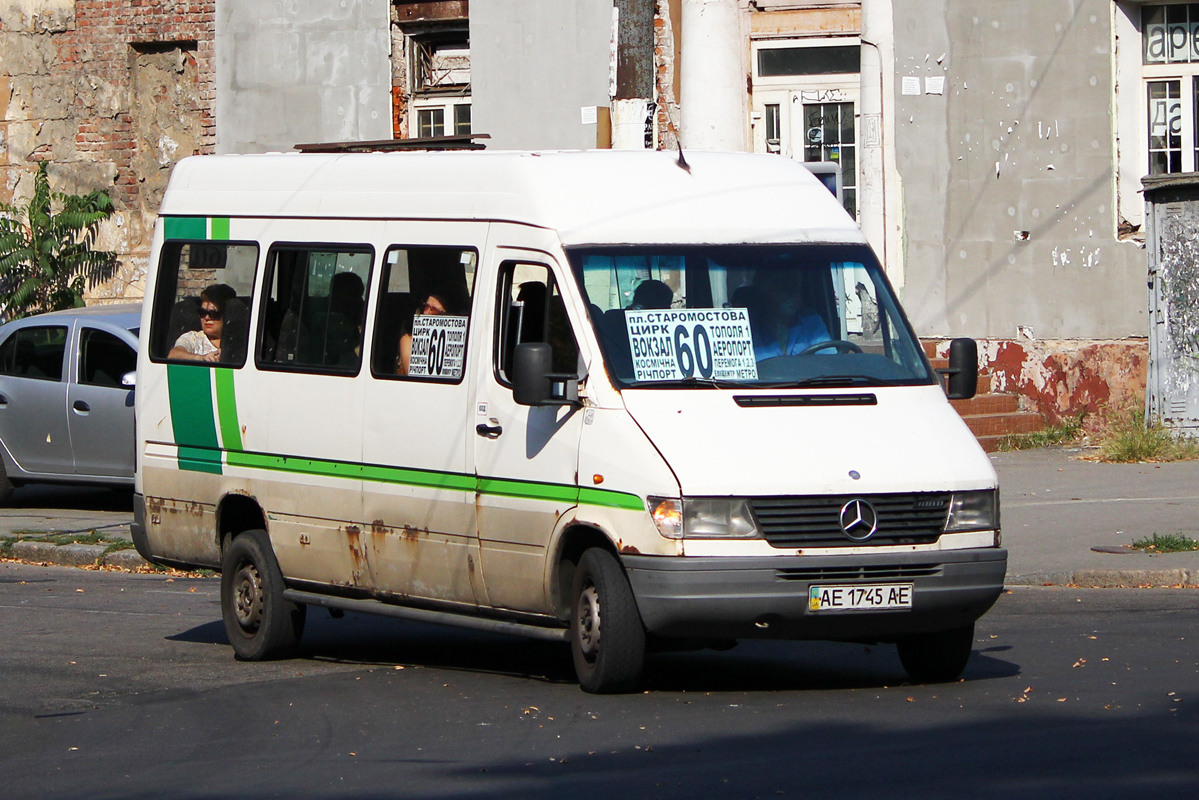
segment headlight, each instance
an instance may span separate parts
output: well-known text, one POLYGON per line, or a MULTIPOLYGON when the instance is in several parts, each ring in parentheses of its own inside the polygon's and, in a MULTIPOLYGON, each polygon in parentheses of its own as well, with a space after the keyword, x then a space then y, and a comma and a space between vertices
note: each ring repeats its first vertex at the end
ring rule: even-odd
POLYGON ((981 530, 998 530, 1000 521, 998 495, 997 490, 982 490, 984 491, 955 492, 952 497, 945 529, 946 533, 981 530))
POLYGON ((668 538, 705 539, 756 538, 759 534, 746 500, 742 498, 687 498, 681 499, 651 497, 649 503, 652 517, 660 534, 668 538))

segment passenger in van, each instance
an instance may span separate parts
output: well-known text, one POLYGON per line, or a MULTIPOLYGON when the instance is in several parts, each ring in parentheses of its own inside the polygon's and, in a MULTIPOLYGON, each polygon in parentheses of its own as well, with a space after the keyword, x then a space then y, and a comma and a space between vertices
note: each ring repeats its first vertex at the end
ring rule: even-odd
POLYGON ((747 304, 756 359, 760 361, 777 356, 797 355, 813 345, 831 340, 827 326, 821 316, 803 303, 798 272, 791 270, 773 269, 759 271, 747 304))
POLYGON ((214 362, 221 361, 221 346, 224 329, 224 315, 230 300, 236 297, 236 291, 226 284, 216 284, 205 289, 200 294, 201 303, 199 314, 201 330, 188 331, 179 336, 169 353, 167 358, 214 362))
POLYGON ((638 284, 634 291, 632 303, 627 310, 650 309, 670 309, 674 298, 674 293, 666 283, 656 279, 647 279, 638 284))
POLYGON ((361 357, 365 287, 361 277, 352 272, 342 272, 334 275, 330 283, 329 314, 326 333, 325 356, 322 360, 325 365, 357 366, 361 357))
MULTIPOLYGON (((469 299, 459 296, 459 293, 449 290, 440 290, 428 294, 424 302, 414 311, 413 318, 425 315, 465 315, 469 307, 469 299)), ((411 324, 408 328, 400 337, 398 345, 398 354, 396 362, 396 375, 408 375, 412 341, 411 324)))

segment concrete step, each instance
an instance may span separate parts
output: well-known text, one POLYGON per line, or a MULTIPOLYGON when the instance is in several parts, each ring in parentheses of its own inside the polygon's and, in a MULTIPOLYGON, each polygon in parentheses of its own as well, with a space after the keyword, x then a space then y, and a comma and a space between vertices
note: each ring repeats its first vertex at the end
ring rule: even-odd
POLYGON ((1011 414, 1019 411, 1019 397, 1013 394, 993 393, 978 393, 974 398, 967 400, 950 400, 951 404, 962 417, 992 414, 1011 414))
POLYGON ((994 413, 963 416, 963 420, 974 434, 978 437, 991 436, 1000 436, 1010 434, 1030 433, 1043 429, 1044 421, 1040 414, 1031 412, 1017 412, 1013 413, 994 413))

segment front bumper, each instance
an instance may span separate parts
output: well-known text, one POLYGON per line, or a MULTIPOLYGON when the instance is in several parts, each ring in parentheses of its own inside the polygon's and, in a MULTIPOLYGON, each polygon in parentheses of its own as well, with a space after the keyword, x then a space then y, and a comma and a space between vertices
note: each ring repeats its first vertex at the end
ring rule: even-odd
POLYGON ((992 606, 1002 591, 1007 559, 1005 548, 847 556, 723 557, 677 557, 621 556, 644 624, 648 632, 665 637, 817 639, 853 641, 885 641, 911 634, 949 630, 973 623, 992 606), (860 585, 913 583, 912 608, 902 610, 837 612, 810 612, 807 605, 810 585, 860 585))

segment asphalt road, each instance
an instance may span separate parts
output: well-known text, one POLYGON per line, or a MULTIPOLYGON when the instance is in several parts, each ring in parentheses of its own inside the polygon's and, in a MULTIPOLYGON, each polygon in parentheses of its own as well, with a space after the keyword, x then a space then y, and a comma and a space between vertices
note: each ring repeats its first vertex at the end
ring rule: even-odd
POLYGON ((743 643, 732 651, 662 654, 650 659, 645 694, 596 698, 577 689, 565 647, 353 615, 337 620, 313 610, 302 659, 253 665, 234 661, 219 624, 218 581, 2 564, 0 571, 0 797, 185 798, 729 797, 929 798, 1194 797, 1199 785, 1199 592, 1195 590, 1087 590, 1017 587, 979 623, 974 654, 961 683, 908 686, 893 647, 816 643, 743 643))

